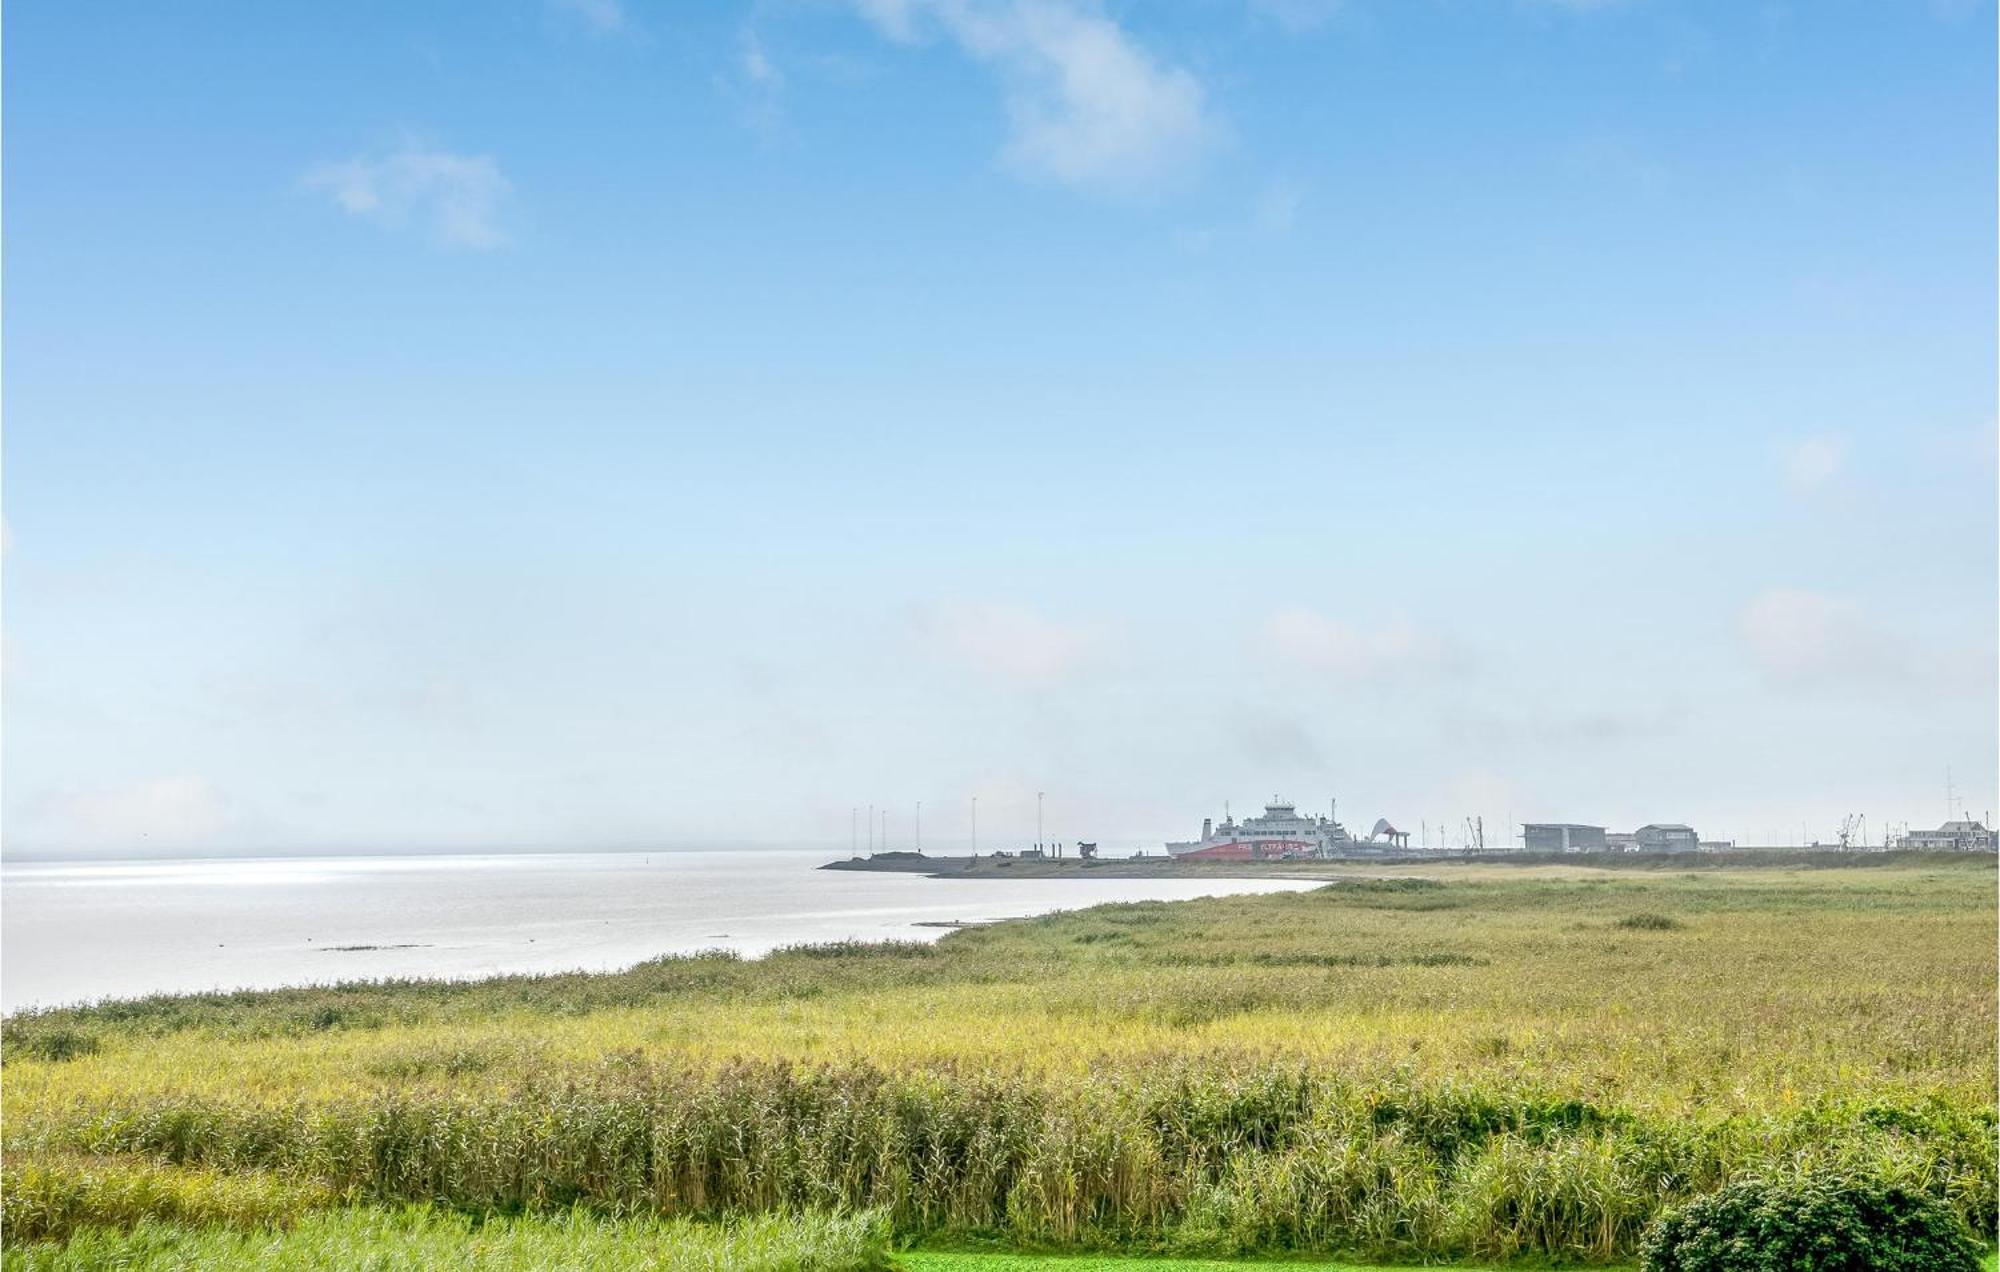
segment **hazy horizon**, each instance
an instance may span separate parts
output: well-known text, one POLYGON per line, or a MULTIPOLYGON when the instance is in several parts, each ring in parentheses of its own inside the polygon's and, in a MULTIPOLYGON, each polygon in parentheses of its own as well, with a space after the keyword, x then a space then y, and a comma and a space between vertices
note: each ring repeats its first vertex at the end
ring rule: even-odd
POLYGON ((470 7, 16 7, 7 24, 4 808, 7 856, 821 844, 844 851, 853 808, 887 807, 892 845, 965 846, 975 796, 983 848, 1032 841, 1041 790, 1049 838, 1152 845, 1275 795, 1366 828, 1541 822, 1677 823, 1748 844, 1834 838, 1845 816, 1927 828, 1959 811, 1998 812, 1994 16, 1990 4, 1847 7, 1511 0, 1469 5, 1273 0, 1168 7, 1072 0, 884 0, 675 9, 627 0, 511 0, 470 7))

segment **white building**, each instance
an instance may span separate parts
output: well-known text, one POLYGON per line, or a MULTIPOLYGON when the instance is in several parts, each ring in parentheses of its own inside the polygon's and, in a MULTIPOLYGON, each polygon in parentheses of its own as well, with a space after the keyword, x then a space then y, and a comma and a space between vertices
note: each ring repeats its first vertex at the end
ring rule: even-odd
POLYGON ((1969 820, 1948 821, 1935 830, 1910 831, 1904 836, 1898 846, 1910 850, 1947 851, 1996 851, 1995 832, 1977 821, 1969 820))

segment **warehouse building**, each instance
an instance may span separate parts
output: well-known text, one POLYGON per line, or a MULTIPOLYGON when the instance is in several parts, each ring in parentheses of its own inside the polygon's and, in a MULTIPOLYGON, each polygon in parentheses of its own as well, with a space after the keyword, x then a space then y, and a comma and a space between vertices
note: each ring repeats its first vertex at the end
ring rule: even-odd
POLYGON ((1522 834, 1525 852, 1570 852, 1603 851, 1606 847, 1606 830, 1603 826, 1563 823, 1528 823, 1523 825, 1522 834))
POLYGON ((1639 828, 1635 833, 1636 847, 1642 851, 1697 851, 1700 846, 1699 836, 1692 828, 1684 824, 1649 824, 1639 828))

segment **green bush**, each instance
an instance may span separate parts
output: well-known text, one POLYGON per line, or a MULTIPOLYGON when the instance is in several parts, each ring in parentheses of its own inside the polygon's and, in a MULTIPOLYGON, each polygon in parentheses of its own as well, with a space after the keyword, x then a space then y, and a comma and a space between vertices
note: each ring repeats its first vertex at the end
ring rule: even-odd
POLYGON ((54 1062, 60 1062, 96 1054, 101 1050, 100 1040, 95 1034, 79 1029, 64 1027, 23 1031, 17 1027, 10 1029, 5 1052, 12 1055, 54 1062))
POLYGON ((1741 1181, 1662 1215, 1646 1234, 1641 1247, 1641 1272, 1979 1272, 1981 1251, 1964 1224, 1941 1201, 1908 1188, 1871 1181, 1809 1176, 1800 1178, 1741 1181))
POLYGON ((1641 912, 1618 920, 1612 925, 1620 929, 1640 931, 1671 931, 1683 929, 1686 925, 1671 916, 1650 912, 1641 912))

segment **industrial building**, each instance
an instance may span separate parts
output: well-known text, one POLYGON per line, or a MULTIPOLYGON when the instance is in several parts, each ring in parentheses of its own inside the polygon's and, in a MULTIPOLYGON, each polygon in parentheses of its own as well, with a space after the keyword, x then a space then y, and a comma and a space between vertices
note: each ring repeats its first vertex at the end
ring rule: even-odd
POLYGON ((1563 823, 1525 823, 1522 828, 1523 848, 1530 852, 1570 852, 1603 851, 1607 848, 1606 830, 1603 826, 1563 823))
POLYGON ((1637 850, 1666 852, 1697 851, 1700 847, 1699 835, 1692 828, 1684 824, 1649 824, 1641 827, 1634 833, 1637 850))
POLYGON ((1996 851, 1995 831, 1975 820, 1955 820, 1945 822, 1935 830, 1910 831, 1904 836, 1897 846, 1911 850, 1946 851, 1996 851))

